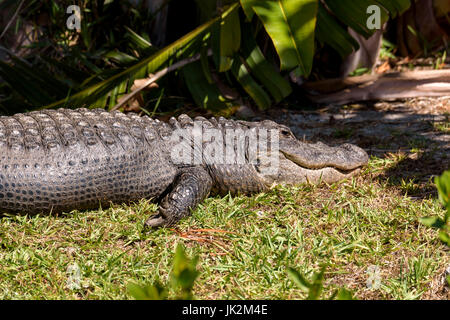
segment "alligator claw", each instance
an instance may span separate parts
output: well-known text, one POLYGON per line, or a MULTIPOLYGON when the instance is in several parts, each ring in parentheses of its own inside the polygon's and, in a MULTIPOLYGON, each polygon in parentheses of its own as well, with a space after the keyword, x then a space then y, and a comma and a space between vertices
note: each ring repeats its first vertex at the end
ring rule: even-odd
POLYGON ((151 228, 155 228, 162 227, 167 225, 167 220, 160 214, 156 215, 155 215, 146 220, 145 225, 146 226, 151 228))

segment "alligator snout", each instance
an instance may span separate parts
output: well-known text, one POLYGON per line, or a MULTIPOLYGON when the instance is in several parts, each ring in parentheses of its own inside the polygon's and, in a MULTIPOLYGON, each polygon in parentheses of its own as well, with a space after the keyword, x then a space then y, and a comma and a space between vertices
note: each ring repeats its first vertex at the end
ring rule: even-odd
POLYGON ((361 148, 351 144, 346 144, 336 147, 331 147, 321 142, 315 143, 307 143, 296 140, 290 139, 280 142, 280 169, 276 177, 269 177, 270 180, 290 184, 295 184, 307 182, 314 183, 324 182, 331 183, 351 177, 358 173, 362 167, 368 163, 368 154, 361 148))
POLYGON ((286 158, 300 166, 307 169, 320 169, 329 167, 344 171, 350 171, 362 167, 368 163, 368 155, 364 150, 357 146, 350 144, 346 144, 336 147, 330 147, 323 143, 319 142, 312 144, 297 141, 295 144, 281 149, 281 151, 286 158))

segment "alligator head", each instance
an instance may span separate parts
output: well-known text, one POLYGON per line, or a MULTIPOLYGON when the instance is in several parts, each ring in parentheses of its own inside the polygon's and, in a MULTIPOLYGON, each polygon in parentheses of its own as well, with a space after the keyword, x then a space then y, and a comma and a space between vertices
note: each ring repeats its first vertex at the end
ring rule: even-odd
POLYGON ((260 175, 266 185, 279 184, 296 184, 308 182, 316 184, 322 181, 327 183, 331 183, 351 177, 358 173, 362 167, 368 163, 368 155, 363 149, 351 144, 345 144, 335 147, 331 147, 321 142, 313 143, 309 143, 303 142, 296 138, 288 127, 267 120, 263 122, 265 128, 269 127, 278 131, 279 140, 278 155, 278 171, 265 173, 259 169, 260 175))

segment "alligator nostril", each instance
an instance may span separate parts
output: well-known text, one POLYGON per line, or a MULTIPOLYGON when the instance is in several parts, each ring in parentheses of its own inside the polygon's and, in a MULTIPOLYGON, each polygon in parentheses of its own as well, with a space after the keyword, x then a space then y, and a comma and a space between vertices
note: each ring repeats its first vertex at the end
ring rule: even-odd
POLYGON ((342 148, 349 152, 350 156, 357 162, 358 162, 359 166, 367 164, 368 160, 368 154, 361 148, 357 146, 352 144, 347 143, 340 146, 342 148))
POLYGON ((344 144, 343 145, 342 143, 341 148, 343 148, 349 151, 354 151, 358 149, 360 149, 354 145, 347 143, 344 144))

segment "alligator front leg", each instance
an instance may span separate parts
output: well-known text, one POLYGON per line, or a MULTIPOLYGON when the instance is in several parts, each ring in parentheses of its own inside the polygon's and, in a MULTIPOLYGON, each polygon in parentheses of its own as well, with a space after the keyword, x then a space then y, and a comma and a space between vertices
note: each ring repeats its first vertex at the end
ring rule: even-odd
POLYGON ((212 187, 212 179, 206 170, 201 167, 184 168, 175 181, 173 188, 168 195, 164 197, 159 206, 158 214, 149 218, 145 224, 150 227, 154 227, 169 226, 176 223, 182 218, 190 215, 190 209, 194 208, 207 197, 212 187))

